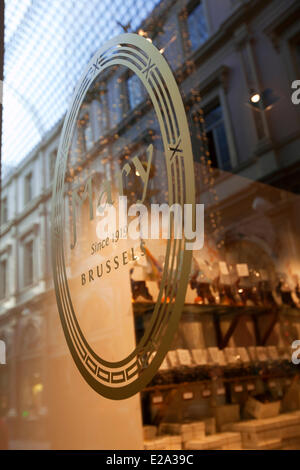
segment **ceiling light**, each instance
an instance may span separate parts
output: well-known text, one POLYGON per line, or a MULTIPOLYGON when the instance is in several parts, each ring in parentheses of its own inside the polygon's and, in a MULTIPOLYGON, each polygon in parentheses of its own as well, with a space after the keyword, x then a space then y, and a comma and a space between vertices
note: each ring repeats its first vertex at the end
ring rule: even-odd
POLYGON ((254 93, 250 98, 251 102, 254 103, 258 103, 261 99, 261 95, 258 93, 254 93))

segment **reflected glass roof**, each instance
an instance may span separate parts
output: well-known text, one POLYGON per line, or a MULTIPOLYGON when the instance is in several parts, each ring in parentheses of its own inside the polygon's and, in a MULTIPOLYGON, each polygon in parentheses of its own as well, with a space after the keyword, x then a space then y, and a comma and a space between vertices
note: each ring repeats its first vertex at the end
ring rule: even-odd
POLYGON ((123 26, 129 31, 136 31, 142 22, 160 0, 5 0, 5 51, 3 113, 3 147, 2 159, 4 176, 33 149, 63 116, 69 103, 73 89, 89 59, 100 46, 111 37, 124 32, 123 26))

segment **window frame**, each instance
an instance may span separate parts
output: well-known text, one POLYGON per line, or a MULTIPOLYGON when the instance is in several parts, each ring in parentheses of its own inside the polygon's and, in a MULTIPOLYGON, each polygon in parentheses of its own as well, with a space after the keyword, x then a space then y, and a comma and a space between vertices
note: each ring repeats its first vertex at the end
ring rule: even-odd
POLYGON ((49 174, 48 172, 49 178, 49 183, 50 185, 53 181, 55 174, 55 168, 58 150, 56 146, 49 151, 48 158, 48 168, 49 174), (54 159, 54 163, 53 161, 54 159))
POLYGON ((141 106, 142 106, 145 101, 147 96, 145 92, 145 88, 142 82, 137 75, 130 71, 129 71, 125 74, 124 78, 124 82, 126 93, 126 101, 127 113, 129 113, 133 112, 141 106), (128 81, 132 78, 136 78, 138 79, 138 83, 141 85, 141 89, 144 95, 143 97, 142 95, 142 100, 139 102, 133 107, 131 106, 130 101, 130 93, 128 81))
POLYGON ((22 286, 25 290, 33 286, 35 282, 36 272, 34 264, 35 248, 35 238, 33 233, 31 233, 31 234, 24 238, 22 244, 22 256, 23 260, 22 281, 22 286), (31 282, 27 281, 26 278, 27 274, 26 269, 26 262, 25 258, 26 254, 25 251, 25 247, 32 242, 32 277, 31 282))
POLYGON ((212 32, 210 18, 209 19, 208 9, 207 5, 206 0, 191 0, 186 3, 179 16, 183 31, 182 32, 182 40, 185 44, 188 52, 188 56, 195 54, 200 48, 206 44, 210 37, 212 32), (199 44, 197 48, 192 48, 192 45, 190 37, 190 32, 188 24, 188 17, 197 7, 201 2, 203 6, 203 12, 205 20, 207 32, 207 36, 206 40, 199 44))
POLYGON ((33 171, 32 169, 26 173, 24 177, 24 204, 25 206, 30 203, 33 199, 34 198, 33 193, 33 171))
POLYGON ((91 125, 93 132, 93 138, 94 144, 106 135, 110 127, 109 123, 108 92, 107 83, 105 80, 105 88, 100 88, 99 91, 98 96, 93 97, 90 106, 89 114, 91 121, 91 125), (97 115, 98 111, 105 116, 105 124, 103 127, 103 120, 99 120, 97 115))
POLYGON ((3 296, 1 291, 0 289, 0 302, 2 302, 6 300, 9 296, 10 291, 9 286, 9 278, 8 274, 9 270, 8 268, 9 262, 8 256, 7 254, 0 256, 0 276, 1 288, 2 290, 2 280, 5 279, 5 288, 3 294, 3 296), (2 266, 5 262, 5 272, 3 278, 2 275, 2 266))
POLYGON ((8 196, 6 195, 2 197, 1 202, 1 218, 0 225, 4 225, 8 223, 9 218, 8 213, 8 196), (5 207, 5 211, 3 211, 3 207, 5 207), (4 206, 4 202, 5 200, 5 204, 4 206), (5 213, 5 218, 4 216, 5 213))
MULTIPOLYGON (((231 116, 227 98, 226 93, 222 85, 223 84, 218 84, 202 95, 201 96, 201 102, 198 104, 193 106, 191 110, 191 119, 193 120, 196 113, 198 113, 201 108, 205 115, 205 111, 213 108, 215 104, 219 104, 222 110, 223 119, 227 142, 230 160, 231 168, 228 172, 234 172, 239 163, 238 159, 237 150, 231 116)), ((218 168, 222 171, 227 171, 220 168, 218 168)))

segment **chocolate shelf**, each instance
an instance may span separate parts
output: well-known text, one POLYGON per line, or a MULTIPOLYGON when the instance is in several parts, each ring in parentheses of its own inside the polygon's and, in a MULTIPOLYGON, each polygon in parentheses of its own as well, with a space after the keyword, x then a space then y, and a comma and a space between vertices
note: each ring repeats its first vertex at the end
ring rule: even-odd
MULTIPOLYGON (((184 316, 189 314, 194 315, 211 315, 213 319, 216 335, 218 348, 222 349, 226 347, 239 322, 242 317, 251 317, 253 322, 256 342, 256 346, 264 346, 267 342, 277 322, 282 317, 300 318, 300 309, 289 307, 288 305, 268 307, 258 306, 238 306, 216 305, 185 304, 183 308, 182 315, 184 316), (258 323, 258 318, 263 315, 268 317, 268 326, 262 336, 258 323), (226 333, 222 333, 220 323, 223 317, 230 317, 231 321, 226 333)), ((133 308, 136 319, 152 313, 155 304, 151 302, 133 302, 133 308)), ((142 329, 141 323, 139 326, 137 320, 137 328, 142 329)))

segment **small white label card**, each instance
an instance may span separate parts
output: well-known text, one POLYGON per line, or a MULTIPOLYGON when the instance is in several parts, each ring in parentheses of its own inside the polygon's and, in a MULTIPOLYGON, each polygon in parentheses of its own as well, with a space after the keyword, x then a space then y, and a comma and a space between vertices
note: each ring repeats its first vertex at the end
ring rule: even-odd
POLYGON ((252 391, 255 390, 255 385, 252 383, 248 383, 246 387, 248 391, 252 391))
POLYGON ((184 393, 183 391, 182 398, 185 400, 190 400, 194 398, 194 393, 191 391, 185 391, 184 393))
POLYGON ((177 354, 179 361, 180 365, 189 366, 192 364, 191 357, 189 350, 185 349, 177 349, 177 354))
POLYGON ((161 395, 154 395, 152 398, 152 403, 155 404, 159 404, 163 402, 163 396, 161 395))
POLYGON ((212 361, 214 364, 218 364, 219 362, 219 349, 216 347, 209 347, 208 349, 210 357, 211 357, 212 361))
POLYGON ((241 359, 243 363, 247 363, 246 364, 250 362, 250 359, 247 351, 245 347, 237 347, 237 352, 241 359))
POLYGON ((212 390, 207 388, 203 390, 202 393, 202 397, 206 398, 210 397, 212 393, 211 391, 212 390))
POLYGON ((168 359, 170 364, 171 364, 171 367, 177 367, 179 365, 178 361, 178 357, 176 351, 172 350, 174 351, 169 351, 167 354, 168 359))
POLYGON ((207 365, 208 361, 208 357, 207 349, 203 349, 205 348, 201 349, 193 349, 192 352, 192 356, 194 361, 196 365, 207 365))
POLYGON ((226 262, 222 261, 220 261, 219 264, 221 274, 226 275, 230 274, 229 273, 228 267, 226 262))
POLYGON ((169 369, 169 365, 168 362, 167 357, 165 357, 161 364, 159 368, 159 370, 167 370, 169 369))
POLYGON ((236 266, 237 272, 240 278, 241 277, 247 277, 249 276, 249 272, 248 265, 245 263, 241 264, 237 264, 236 266))

